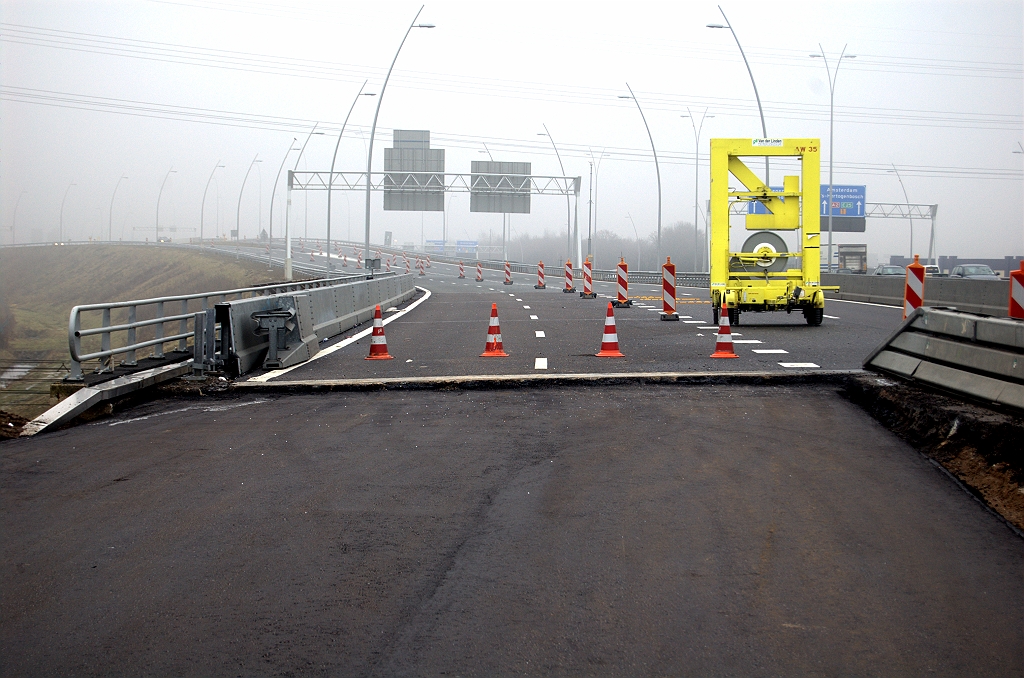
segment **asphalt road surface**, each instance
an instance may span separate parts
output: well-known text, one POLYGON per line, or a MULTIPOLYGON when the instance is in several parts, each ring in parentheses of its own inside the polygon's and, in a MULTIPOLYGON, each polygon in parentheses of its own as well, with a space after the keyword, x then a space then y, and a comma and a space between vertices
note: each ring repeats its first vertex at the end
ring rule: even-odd
POLYGON ((1024 541, 929 463, 828 387, 622 386, 599 388, 343 393, 154 403, 90 425, 0 444, 0 504, 3 568, 0 578, 0 674, 7 675, 867 675, 1021 676, 1024 665, 1024 541))
MULTIPOLYGON (((810 328, 800 313, 744 313, 732 333, 737 359, 711 359, 717 336, 706 288, 677 288, 679 322, 660 321, 661 288, 653 285, 631 285, 634 307, 615 310, 616 328, 623 359, 598 358, 608 303, 615 295, 613 283, 594 283, 600 298, 591 301, 561 291, 560 280, 548 278, 548 290, 535 290, 535 275, 514 275, 512 286, 502 285, 503 274, 486 270, 484 282, 475 282, 475 272, 467 268, 467 279, 457 279, 457 266, 434 263, 425 276, 417 276, 417 284, 430 291, 429 299, 385 327, 389 350, 395 361, 364 361, 369 349, 369 336, 296 367, 265 378, 274 381, 296 381, 492 374, 630 372, 689 372, 720 371, 774 372, 861 369, 863 359, 901 323, 901 308, 828 300, 823 326, 810 328), (482 358, 492 303, 497 303, 506 358, 482 358)), ((359 327, 321 346, 327 349, 366 328, 359 327)))

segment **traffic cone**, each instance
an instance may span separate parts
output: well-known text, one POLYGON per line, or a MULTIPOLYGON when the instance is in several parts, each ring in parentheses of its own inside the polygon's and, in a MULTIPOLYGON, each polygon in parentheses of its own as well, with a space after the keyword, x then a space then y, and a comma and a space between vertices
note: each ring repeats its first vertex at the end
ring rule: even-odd
POLYGON ((376 305, 375 309, 369 355, 364 359, 369 360, 388 360, 394 358, 388 352, 386 339, 383 327, 381 311, 380 305, 376 305))
POLYGON ((484 353, 479 357, 508 357, 508 354, 503 351, 503 346, 496 303, 492 303, 492 307, 484 353))
POLYGON ((615 321, 612 304, 609 301, 606 317, 601 347, 601 350, 595 355, 598 357, 626 357, 619 351, 615 321))
POLYGON ((723 301, 720 317, 720 321, 715 350, 715 352, 709 357, 714 358, 738 358, 739 356, 734 352, 729 319, 728 310, 723 301))

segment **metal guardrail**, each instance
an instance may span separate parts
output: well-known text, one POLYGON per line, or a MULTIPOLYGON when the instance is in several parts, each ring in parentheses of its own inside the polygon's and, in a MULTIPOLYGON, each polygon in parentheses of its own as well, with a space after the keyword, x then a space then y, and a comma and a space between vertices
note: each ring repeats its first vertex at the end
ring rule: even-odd
MULTIPOLYGON (((190 311, 190 302, 197 302, 204 311, 212 307, 210 302, 221 303, 232 300, 302 291, 326 287, 367 277, 363 275, 345 275, 336 277, 186 295, 170 296, 148 299, 74 306, 70 313, 68 335, 71 366, 67 381, 83 381, 82 363, 93 360, 103 360, 100 372, 113 371, 112 358, 117 355, 125 355, 121 365, 136 366, 139 350, 153 347, 153 358, 164 358, 164 344, 177 342, 177 352, 187 352, 188 340, 194 336, 195 309, 190 311), (83 338, 100 336, 100 349, 88 352, 83 350, 83 338), (83 315, 97 313, 101 316, 98 326, 83 328, 83 315), (122 311, 126 313, 125 321, 112 324, 112 311, 122 311), (139 329, 153 328, 153 338, 139 340, 139 329), (176 333, 165 335, 166 323, 178 323, 176 333), (111 336, 123 334, 123 345, 112 346, 111 336), (145 309, 144 315, 153 314, 152 318, 139 319, 139 309, 145 309), (170 313, 165 312, 169 307, 176 309, 170 313)), ((377 273, 377 277, 389 275, 377 273)))

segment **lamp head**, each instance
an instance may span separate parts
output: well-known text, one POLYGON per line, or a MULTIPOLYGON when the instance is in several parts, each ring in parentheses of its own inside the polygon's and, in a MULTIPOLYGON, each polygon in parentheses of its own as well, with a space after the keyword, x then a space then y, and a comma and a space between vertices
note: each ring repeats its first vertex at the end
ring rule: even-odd
POLYGON ((708 24, 705 26, 709 28, 722 29, 726 28, 726 26, 722 24, 713 23, 712 24, 708 24))
POLYGON ((414 26, 417 28, 433 28, 437 27, 433 24, 418 24, 414 26))

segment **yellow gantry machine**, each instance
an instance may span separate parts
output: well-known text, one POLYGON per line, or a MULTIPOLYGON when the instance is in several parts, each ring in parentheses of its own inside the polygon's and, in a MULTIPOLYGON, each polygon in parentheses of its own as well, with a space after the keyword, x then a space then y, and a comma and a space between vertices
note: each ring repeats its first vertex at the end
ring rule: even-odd
POLYGON ((823 291, 839 289, 820 285, 819 219, 820 211, 820 145, 818 139, 744 139, 711 139, 711 191, 710 290, 715 324, 724 301, 732 324, 739 324, 740 312, 801 311, 809 325, 816 326, 822 323, 825 301, 823 291), (795 157, 799 159, 800 176, 784 176, 781 192, 771 190, 744 162, 745 158, 795 157), (730 202, 759 202, 767 213, 746 213, 746 229, 753 232, 738 251, 733 251, 730 241, 730 202), (800 231, 796 251, 789 251, 784 239, 772 231, 800 231), (745 190, 730 189, 730 174, 745 190))

